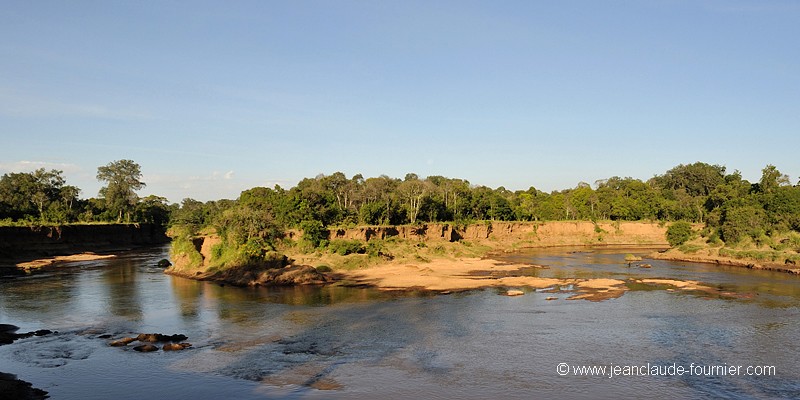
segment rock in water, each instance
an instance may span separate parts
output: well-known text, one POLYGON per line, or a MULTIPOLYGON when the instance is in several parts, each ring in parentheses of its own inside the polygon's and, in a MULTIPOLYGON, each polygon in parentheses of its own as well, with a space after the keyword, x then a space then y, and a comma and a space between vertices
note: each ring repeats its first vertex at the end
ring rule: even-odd
POLYGON ((113 347, 120 347, 125 346, 137 340, 135 339, 137 338, 126 337, 121 339, 110 342, 109 345, 113 347))
POLYGON ((508 290, 506 293, 507 296, 516 296, 523 295, 524 293, 523 291, 519 290, 508 290))
POLYGON ((147 334, 143 333, 137 336, 136 340, 143 342, 148 342, 152 343, 161 342, 180 342, 189 338, 182 334, 165 335, 158 333, 151 333, 147 334))
POLYGON ((166 351, 177 351, 182 350, 186 348, 191 347, 191 344, 187 343, 168 343, 163 346, 163 350, 166 351))
POLYGON ((169 260, 165 259, 161 259, 157 264, 159 268, 167 268, 171 266, 172 264, 169 260))
POLYGON ((157 351, 160 349, 158 347, 150 344, 147 344, 143 345, 137 346, 133 348, 135 351, 142 352, 152 352, 157 351))

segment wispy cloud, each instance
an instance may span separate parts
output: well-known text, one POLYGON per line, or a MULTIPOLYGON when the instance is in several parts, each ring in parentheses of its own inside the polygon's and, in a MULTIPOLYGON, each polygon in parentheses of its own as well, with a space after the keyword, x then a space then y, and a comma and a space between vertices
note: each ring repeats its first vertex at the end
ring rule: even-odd
POLYGON ((101 104, 81 102, 69 102, 54 98, 43 97, 6 89, 0 88, 0 115, 9 117, 26 118, 61 117, 77 117, 122 120, 145 119, 153 119, 149 113, 131 108, 116 108, 101 104))
POLYGON ((60 170, 67 173, 79 172, 81 168, 75 164, 69 163, 63 163, 43 161, 33 161, 24 160, 5 163, 0 163, 0 172, 30 172, 42 168, 49 170, 53 169, 60 170))

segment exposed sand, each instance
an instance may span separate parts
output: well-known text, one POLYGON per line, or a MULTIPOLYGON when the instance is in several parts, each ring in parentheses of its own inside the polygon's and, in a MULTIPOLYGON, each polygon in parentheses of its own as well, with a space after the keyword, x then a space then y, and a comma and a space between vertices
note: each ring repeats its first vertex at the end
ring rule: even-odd
MULTIPOLYGON (((338 271, 341 280, 349 285, 366 285, 385 290, 401 290, 420 289, 443 292, 496 287, 500 288, 522 288, 545 289, 550 293, 571 293, 567 300, 580 300, 599 301, 621 297, 629 290, 628 283, 636 283, 657 286, 669 286, 666 291, 700 291, 710 294, 731 297, 737 297, 733 294, 721 291, 697 281, 685 281, 670 279, 636 279, 624 280, 603 278, 585 279, 570 278, 562 279, 525 276, 524 271, 533 267, 527 264, 509 264, 490 259, 465 258, 455 260, 443 259, 434 260, 428 263, 390 263, 365 269, 346 271, 338 271)), ((511 289, 505 293, 519 294, 515 289, 511 289)))
POLYGON ((523 264, 506 264, 495 260, 468 258, 459 260, 439 259, 427 263, 413 264, 388 263, 383 265, 364 269, 343 272, 344 278, 349 281, 377 287, 388 290, 402 290, 416 288, 438 291, 457 290, 464 290, 491 287, 526 286, 536 288, 545 288, 553 286, 571 284, 574 280, 569 280, 533 277, 529 276, 511 276, 495 277, 491 276, 491 272, 513 271, 531 266, 523 264))
POLYGON ((115 258, 117 255, 100 255, 89 252, 84 253, 40 259, 16 264, 17 268, 27 271, 53 265, 53 264, 65 262, 88 261, 115 258))

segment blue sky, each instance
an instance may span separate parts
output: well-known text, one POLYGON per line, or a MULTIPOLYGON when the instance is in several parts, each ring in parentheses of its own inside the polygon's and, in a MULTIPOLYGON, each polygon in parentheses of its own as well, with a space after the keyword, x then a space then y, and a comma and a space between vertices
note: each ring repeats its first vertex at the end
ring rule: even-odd
POLYGON ((73 1, 3 1, 0 19, 0 173, 26 171, 40 167, 62 169, 69 183, 83 188, 82 197, 97 196, 96 168, 116 159, 131 159, 141 164, 147 186, 140 194, 160 194, 176 202, 187 196, 201 200, 237 197, 240 191, 255 186, 292 186, 304 177, 334 173, 403 176, 408 172, 464 178, 475 184, 515 189, 557 190, 618 175, 647 179, 679 164, 702 161, 741 170, 746 179, 757 180, 764 165, 773 163, 796 183, 800 171, 800 3, 794 1, 691 1, 669 0, 605 1, 404 1, 73 1))

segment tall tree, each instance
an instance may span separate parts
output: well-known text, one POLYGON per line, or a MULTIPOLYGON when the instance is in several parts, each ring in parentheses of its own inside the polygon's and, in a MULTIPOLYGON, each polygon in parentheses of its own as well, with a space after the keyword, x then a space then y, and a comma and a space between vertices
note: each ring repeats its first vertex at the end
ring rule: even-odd
POLYGON ((117 214, 117 222, 121 222, 124 213, 127 220, 130 220, 130 216, 135 207, 138 202, 138 195, 134 192, 143 188, 147 185, 140 180, 142 176, 140 165, 131 160, 125 159, 111 162, 105 166, 98 167, 97 179, 108 183, 100 191, 100 196, 104 198, 108 210, 117 214))
POLYGON ((417 174, 410 173, 406 175, 405 179, 398 187, 399 192, 408 203, 408 216, 411 224, 415 223, 421 207, 423 197, 428 193, 428 188, 426 184, 418 178, 417 174))
POLYGON ((762 171, 762 176, 759 182, 758 190, 763 193, 771 193, 781 186, 786 186, 790 184, 789 176, 782 173, 773 165, 767 165, 762 171))

